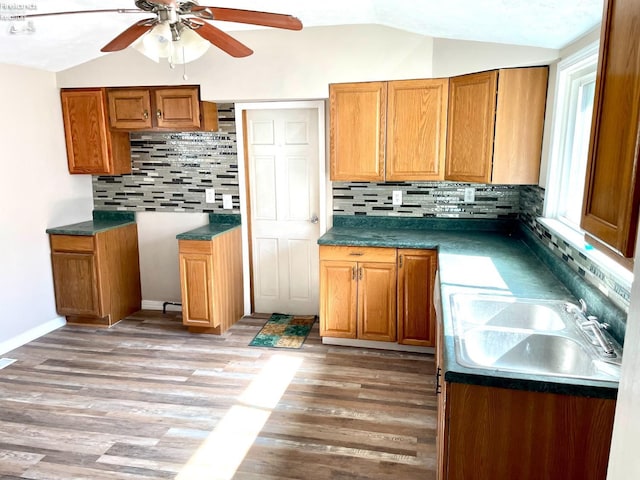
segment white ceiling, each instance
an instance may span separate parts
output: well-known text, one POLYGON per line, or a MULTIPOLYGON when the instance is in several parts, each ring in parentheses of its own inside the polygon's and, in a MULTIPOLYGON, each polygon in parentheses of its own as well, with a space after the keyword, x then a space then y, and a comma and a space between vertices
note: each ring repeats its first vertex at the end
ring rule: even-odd
MULTIPOLYGON (((427 36, 522 45, 559 49, 581 36, 600 22, 604 0, 312 0, 200 0, 201 5, 238 8, 291 14, 300 18, 305 27, 357 24, 378 24, 427 36)), ((35 13, 114 8, 135 8, 134 0, 13 0, 0 3, 0 59, 0 63, 23 65, 53 71, 60 71, 93 59, 101 55, 100 48, 139 18, 147 18, 149 13, 132 14, 100 13, 34 18, 35 34, 9 35, 9 23, 5 17, 12 12, 3 9, 8 5, 21 4, 32 6, 35 13)), ((222 22, 214 22, 216 26, 227 31, 246 29, 244 25, 222 22)))

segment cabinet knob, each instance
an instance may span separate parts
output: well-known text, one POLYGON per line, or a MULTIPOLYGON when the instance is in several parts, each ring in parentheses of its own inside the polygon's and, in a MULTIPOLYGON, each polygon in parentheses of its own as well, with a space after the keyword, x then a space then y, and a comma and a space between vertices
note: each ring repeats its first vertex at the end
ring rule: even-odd
POLYGON ((145 120, 149 118, 149 112, 146 110, 144 110, 143 113, 143 117, 145 120))
POLYGON ((162 113, 160 109, 159 108, 156 112, 156 114, 157 118, 161 118, 162 117, 162 113))

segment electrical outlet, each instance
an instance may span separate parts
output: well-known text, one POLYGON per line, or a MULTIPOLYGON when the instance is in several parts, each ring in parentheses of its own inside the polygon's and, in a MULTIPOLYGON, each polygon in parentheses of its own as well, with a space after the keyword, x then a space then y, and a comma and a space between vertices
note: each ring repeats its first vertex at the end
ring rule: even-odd
POLYGON ((233 208, 232 195, 230 194, 224 194, 222 195, 223 199, 223 209, 231 209, 233 208))
POLYGON ((208 203, 215 203, 215 189, 213 188, 208 188, 206 189, 205 190, 205 202, 208 203))
POLYGON ((392 194, 392 204, 398 206, 402 205, 402 191, 393 191, 392 194))
POLYGON ((475 201, 475 188, 471 187, 466 187, 464 190, 464 202, 467 203, 471 203, 475 201))

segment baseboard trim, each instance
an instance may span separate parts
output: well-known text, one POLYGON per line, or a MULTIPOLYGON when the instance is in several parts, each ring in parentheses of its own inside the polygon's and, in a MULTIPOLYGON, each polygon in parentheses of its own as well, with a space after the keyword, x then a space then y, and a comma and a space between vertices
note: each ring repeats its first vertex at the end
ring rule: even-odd
MULTIPOLYGON (((149 300, 142 300, 141 305, 142 310, 158 310, 162 311, 164 303, 163 301, 149 300)), ((176 311, 181 312, 182 310, 181 306, 168 304, 166 306, 166 311, 176 311)))
POLYGON ((61 316, 59 316, 43 324, 28 330, 10 339, 0 343, 0 355, 3 355, 45 335, 65 325, 67 320, 61 316))
POLYGON ((434 347, 423 347, 410 345, 406 345, 390 342, 363 340, 332 337, 322 337, 322 343, 328 345, 349 346, 356 347, 377 349, 418 353, 423 353, 434 354, 435 352, 434 347))

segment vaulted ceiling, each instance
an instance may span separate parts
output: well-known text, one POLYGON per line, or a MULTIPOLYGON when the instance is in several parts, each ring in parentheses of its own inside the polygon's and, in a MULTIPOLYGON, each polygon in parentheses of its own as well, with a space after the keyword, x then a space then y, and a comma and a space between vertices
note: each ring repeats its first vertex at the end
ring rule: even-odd
MULTIPOLYGON (((601 21, 603 0, 318 0, 314 1, 288 0, 201 0, 200 4, 221 7, 238 8, 289 14, 299 17, 305 27, 359 24, 377 24, 433 37, 533 46, 558 49, 563 47, 590 30, 601 21)), ((28 13, 37 13, 118 8, 135 8, 134 0, 14 0, 0 3, 0 58, 0 62, 28 66, 53 71, 60 71, 91 60, 101 55, 100 48, 137 20, 149 17, 149 13, 91 13, 75 15, 61 15, 32 19, 34 33, 14 35, 9 32, 11 24, 6 17, 12 13, 7 7, 25 5, 28 13)), ((257 27, 225 22, 213 22, 217 27, 229 32, 257 27)))

